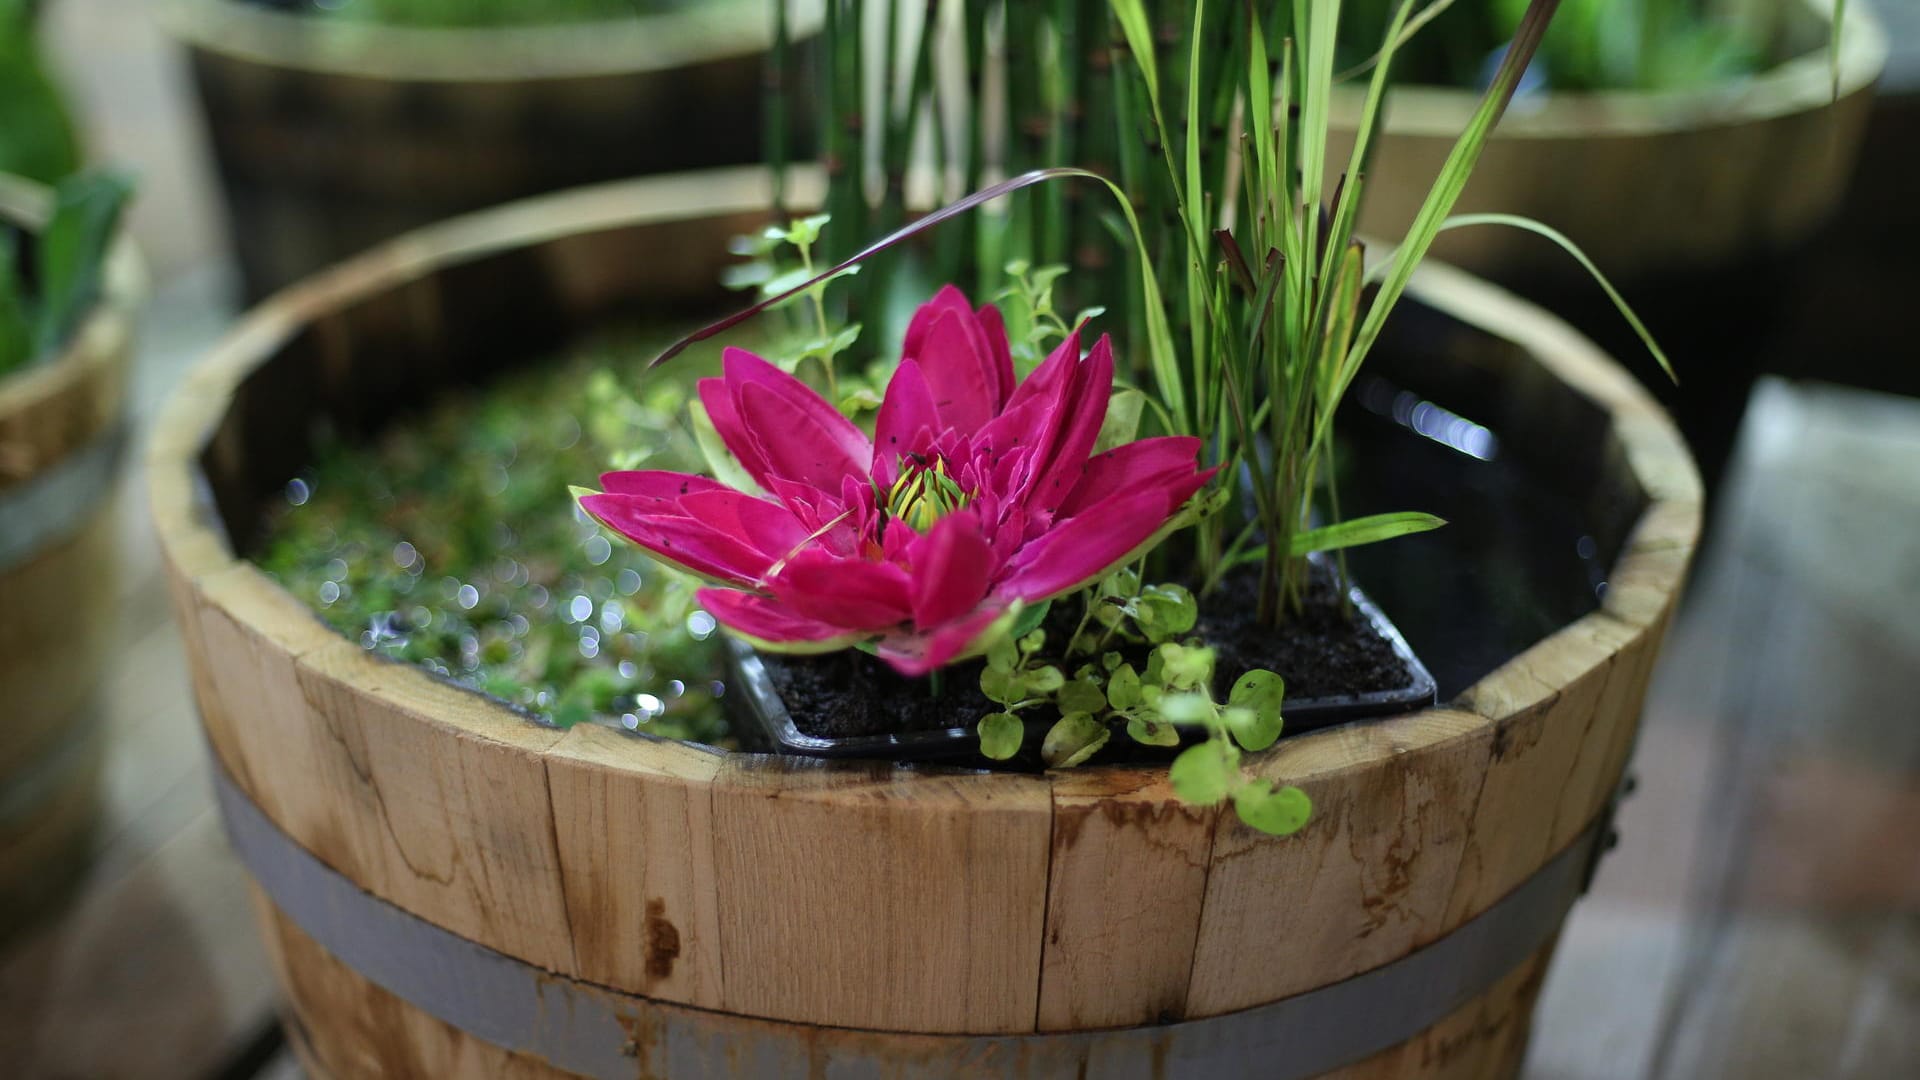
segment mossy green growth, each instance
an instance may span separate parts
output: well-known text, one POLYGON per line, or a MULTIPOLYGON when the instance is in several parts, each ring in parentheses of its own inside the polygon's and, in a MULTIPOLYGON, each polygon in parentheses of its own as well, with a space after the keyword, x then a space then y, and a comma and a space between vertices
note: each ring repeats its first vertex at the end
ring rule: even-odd
POLYGON ((566 726, 589 720, 669 737, 723 745, 730 741, 722 707, 723 647, 712 618, 694 606, 694 583, 599 529, 573 503, 569 485, 593 485, 610 461, 618 466, 697 470, 697 450, 679 425, 688 393, 687 372, 642 377, 646 342, 632 340, 582 349, 578 355, 507 377, 482 391, 453 394, 421 415, 402 420, 369 445, 328 438, 310 470, 288 484, 286 504, 273 513, 258 563, 338 631, 381 655, 415 664, 526 709, 545 722, 566 726))

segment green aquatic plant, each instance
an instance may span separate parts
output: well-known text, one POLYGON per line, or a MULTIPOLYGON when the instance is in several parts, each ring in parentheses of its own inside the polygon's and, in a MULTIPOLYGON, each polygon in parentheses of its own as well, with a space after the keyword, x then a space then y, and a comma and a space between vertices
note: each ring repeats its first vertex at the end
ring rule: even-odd
POLYGON ((310 470, 289 484, 286 503, 271 520, 258 563, 342 634, 376 652, 488 693, 561 727, 591 721, 669 737, 725 744, 729 731, 722 706, 724 659, 714 621, 694 603, 694 585, 626 545, 616 545, 573 507, 568 486, 591 480, 610 460, 625 466, 684 464, 699 454, 679 422, 688 398, 685 383, 654 377, 640 397, 631 393, 637 348, 615 342, 442 401, 425 414, 395 425, 373 444, 326 441, 310 470))

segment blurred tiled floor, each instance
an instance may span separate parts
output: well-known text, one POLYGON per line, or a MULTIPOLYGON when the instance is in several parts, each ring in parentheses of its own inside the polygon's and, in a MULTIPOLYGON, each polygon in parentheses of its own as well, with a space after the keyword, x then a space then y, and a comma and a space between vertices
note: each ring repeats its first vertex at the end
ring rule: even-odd
POLYGON ((1622 841, 1570 923, 1545 991, 1528 1075, 1541 1078, 1893 1078, 1920 1074, 1920 715, 1920 401, 1827 386, 1763 380, 1753 402, 1710 545, 1657 673, 1634 765, 1642 784, 1620 814, 1622 841))
MULTIPOLYGON (((1762 384, 1710 549, 1655 679, 1635 765, 1641 784, 1619 818, 1623 840, 1567 926, 1538 1014, 1526 1075, 1534 1080, 1786 1080, 1920 1077, 1920 696, 1920 402, 1778 382, 1762 384)), ((225 851, 211 807, 201 743, 145 524, 143 491, 131 482, 121 494, 123 555, 129 565, 122 669, 109 682, 109 820, 87 889, 61 920, 0 955, 0 1075, 50 1078, 239 1076, 255 1066, 275 1001, 264 959, 253 937, 239 868, 225 851)), ((148 0, 65 0, 53 6, 56 42, 103 154, 141 170, 146 192, 136 220, 157 284, 134 395, 144 413, 228 321, 211 190, 176 56, 160 48, 148 0)), ((257 1075, 298 1075, 284 1057, 257 1075)))

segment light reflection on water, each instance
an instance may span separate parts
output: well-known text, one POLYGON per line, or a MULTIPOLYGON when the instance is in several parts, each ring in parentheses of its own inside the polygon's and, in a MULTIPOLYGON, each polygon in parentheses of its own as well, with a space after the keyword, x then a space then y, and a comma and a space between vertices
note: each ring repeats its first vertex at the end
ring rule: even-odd
POLYGON ((1399 628, 1438 681, 1442 701, 1449 700, 1522 650, 1597 608, 1604 591, 1606 568, 1583 493, 1560 489, 1533 464, 1506 450, 1497 429, 1378 376, 1369 376, 1356 389, 1359 406, 1343 413, 1341 499, 1348 516, 1403 510, 1425 511, 1449 522, 1434 531, 1348 551, 1350 571, 1399 628))

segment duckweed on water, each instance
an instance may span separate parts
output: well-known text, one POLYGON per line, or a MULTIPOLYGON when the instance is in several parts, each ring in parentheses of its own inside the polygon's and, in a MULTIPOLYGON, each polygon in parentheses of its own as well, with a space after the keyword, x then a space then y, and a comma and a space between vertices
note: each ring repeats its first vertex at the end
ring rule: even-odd
POLYGON ((589 720, 670 737, 720 744, 728 739, 721 705, 723 658, 713 619, 693 605, 694 583, 648 559, 630 544, 612 542, 574 506, 568 485, 591 485, 609 466, 692 469, 696 451, 676 426, 688 391, 685 382, 651 381, 641 398, 632 396, 642 359, 654 351, 631 341, 509 377, 482 391, 454 395, 419 416, 401 421, 371 445, 324 444, 312 469, 288 483, 285 505, 273 514, 259 564, 337 630, 382 655, 415 664, 524 708, 544 721, 563 727, 589 720))

